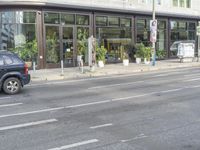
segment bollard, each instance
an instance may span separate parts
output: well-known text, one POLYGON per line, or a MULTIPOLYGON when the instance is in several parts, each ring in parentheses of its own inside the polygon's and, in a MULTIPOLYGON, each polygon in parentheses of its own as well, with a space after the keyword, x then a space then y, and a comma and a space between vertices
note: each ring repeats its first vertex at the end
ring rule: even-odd
POLYGON ((61 60, 61 76, 65 75, 64 74, 64 67, 63 60, 61 60))
POLYGON ((36 64, 34 60, 33 65, 33 70, 35 73, 36 69, 36 64))
POLYGON ((83 66, 83 60, 81 58, 81 72, 84 73, 83 66))

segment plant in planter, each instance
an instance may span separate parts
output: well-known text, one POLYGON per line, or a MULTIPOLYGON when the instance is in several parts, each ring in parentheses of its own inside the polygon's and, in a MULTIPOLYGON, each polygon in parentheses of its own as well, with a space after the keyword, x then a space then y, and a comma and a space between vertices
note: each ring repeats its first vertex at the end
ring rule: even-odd
POLYGON ((157 50, 156 53, 156 58, 160 60, 163 59, 165 59, 166 55, 166 51, 164 50, 157 50))
POLYGON ((82 61, 80 60, 84 57, 87 52, 87 48, 88 47, 87 43, 88 45, 87 40, 88 34, 87 29, 83 28, 78 28, 77 35, 77 61, 82 61))
POLYGON ((30 67, 32 66, 32 62, 36 62, 37 57, 38 53, 37 42, 35 38, 34 40, 30 41, 26 41, 26 43, 16 47, 12 49, 9 49, 13 52, 18 54, 20 58, 24 60, 28 65, 30 67))
POLYGON ((126 50, 130 61, 135 61, 136 49, 136 47, 134 43, 130 43, 126 45, 125 46, 125 50, 126 50))
POLYGON ((136 63, 139 64, 141 63, 142 59, 144 59, 144 54, 145 48, 144 44, 140 43, 141 44, 137 44, 136 47, 135 57, 136 59, 136 63))
POLYGON ((100 67, 104 67, 106 52, 107 54, 107 49, 103 46, 98 47, 97 45, 96 52, 96 59, 98 63, 99 68, 100 67))
POLYGON ((129 57, 126 51, 125 53, 124 51, 123 56, 123 64, 124 66, 128 66, 129 64, 129 57))
POLYGON ((151 54, 151 47, 145 47, 144 52, 144 63, 146 64, 150 64, 151 54))

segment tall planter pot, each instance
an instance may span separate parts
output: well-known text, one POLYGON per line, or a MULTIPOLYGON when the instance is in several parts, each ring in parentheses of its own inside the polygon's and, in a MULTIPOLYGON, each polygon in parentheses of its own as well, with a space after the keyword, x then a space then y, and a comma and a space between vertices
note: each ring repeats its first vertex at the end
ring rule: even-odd
POLYGON ((139 64, 141 63, 141 58, 137 58, 136 56, 136 63, 139 64))
POLYGON ((129 64, 129 60, 128 59, 124 59, 123 62, 123 63, 124 66, 128 66, 129 64))
POLYGON ((104 62, 102 61, 98 61, 98 67, 103 68, 104 66, 104 62))

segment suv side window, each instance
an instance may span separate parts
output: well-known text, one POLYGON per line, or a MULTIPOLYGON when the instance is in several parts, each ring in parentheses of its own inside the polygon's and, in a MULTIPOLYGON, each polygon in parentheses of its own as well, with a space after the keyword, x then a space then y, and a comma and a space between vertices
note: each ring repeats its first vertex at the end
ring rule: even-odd
POLYGON ((13 61, 13 64, 23 64, 23 62, 18 56, 14 55, 11 56, 11 57, 13 61))
POLYGON ((13 62, 11 58, 6 55, 3 55, 3 58, 6 65, 14 64, 13 63, 13 62))
POLYGON ((6 65, 11 65, 12 64, 16 65, 24 63, 16 56, 14 55, 4 55, 3 58, 6 65))
POLYGON ((4 64, 4 62, 2 56, 0 56, 0 66, 3 66, 4 64))

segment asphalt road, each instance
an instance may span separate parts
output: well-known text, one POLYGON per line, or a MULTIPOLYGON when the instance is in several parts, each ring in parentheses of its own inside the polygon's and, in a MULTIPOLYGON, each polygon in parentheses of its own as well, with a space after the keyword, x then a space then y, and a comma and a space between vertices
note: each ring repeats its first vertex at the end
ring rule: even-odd
POLYGON ((25 87, 20 94, 13 96, 5 95, 0 92, 0 150, 63 150, 67 149, 74 150, 200 150, 200 72, 200 68, 181 68, 183 69, 170 70, 104 77, 86 79, 35 83, 25 87))

